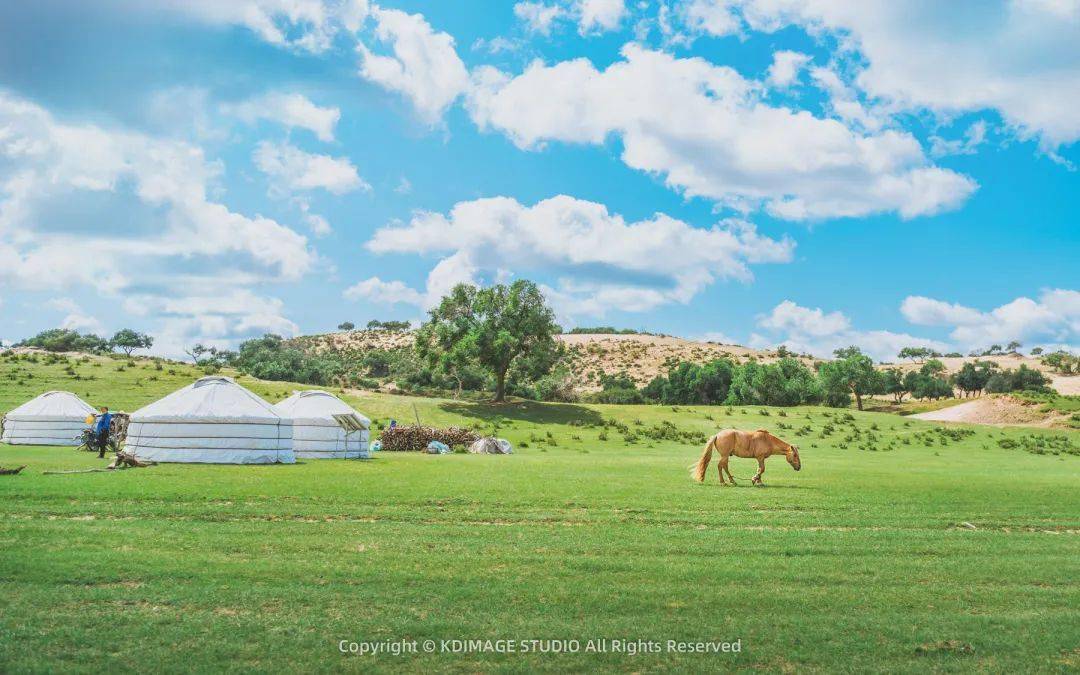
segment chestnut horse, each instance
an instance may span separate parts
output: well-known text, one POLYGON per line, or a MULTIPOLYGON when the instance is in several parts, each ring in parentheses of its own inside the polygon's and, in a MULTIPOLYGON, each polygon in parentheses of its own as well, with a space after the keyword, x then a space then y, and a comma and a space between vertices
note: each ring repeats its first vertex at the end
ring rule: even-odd
POLYGON ((721 485, 726 485, 724 472, 734 486, 735 480, 728 466, 730 456, 757 459, 759 468, 751 483, 763 486, 762 477, 765 471, 765 459, 773 455, 785 455, 788 462, 798 472, 801 468, 801 461, 797 447, 782 440, 762 428, 752 432, 732 429, 725 429, 710 438, 699 461, 691 467, 691 476, 696 481, 703 482, 715 448, 720 454, 718 467, 721 485))

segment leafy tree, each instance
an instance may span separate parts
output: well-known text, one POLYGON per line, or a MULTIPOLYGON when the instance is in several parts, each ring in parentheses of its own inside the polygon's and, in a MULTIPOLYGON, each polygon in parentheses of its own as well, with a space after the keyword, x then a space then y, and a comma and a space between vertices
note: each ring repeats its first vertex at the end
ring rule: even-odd
POLYGON ((410 330, 410 323, 406 321, 388 321, 372 320, 367 323, 367 328, 371 330, 383 330, 401 332, 410 330))
POLYGON ((152 346, 154 341, 153 337, 147 334, 137 332, 132 329, 126 328, 118 331, 111 339, 110 344, 113 348, 120 348, 129 358, 135 349, 148 349, 152 346))
POLYGON ((1041 363, 1046 366, 1050 367, 1053 371, 1063 374, 1071 374, 1075 371, 1080 370, 1080 358, 1063 350, 1044 355, 1041 359, 1041 363))
POLYGON ((1005 393, 1019 391, 1035 391, 1045 393, 1050 393, 1049 380, 1039 371, 1029 368, 1025 365, 1021 365, 1018 369, 1014 370, 1007 369, 993 375, 987 384, 986 389, 992 393, 1005 393))
POLYGON ((1042 354, 1044 350, 1042 347, 1036 347, 1032 349, 1031 348, 1030 354, 1033 356, 1037 356, 1042 354))
POLYGON ((351 331, 355 329, 355 324, 349 321, 345 321, 338 325, 338 330, 345 331, 351 331))
POLYGON ((109 341, 96 335, 90 334, 81 334, 74 330, 57 328, 46 330, 21 342, 16 346, 34 347, 52 352, 83 352, 101 354, 110 351, 109 341))
POLYGON ((855 346, 834 350, 836 360, 822 364, 819 373, 826 402, 842 400, 838 392, 845 390, 855 397, 858 410, 863 410, 863 397, 877 393, 884 393, 884 383, 881 374, 874 367, 872 359, 855 346))
POLYGON ((902 403, 905 395, 909 393, 909 389, 905 386, 904 379, 904 375, 899 368, 890 368, 882 372, 882 384, 884 393, 890 394, 894 397, 894 401, 898 404, 902 403))
POLYGON ((932 355, 932 351, 928 348, 924 347, 904 347, 898 352, 898 357, 902 359, 909 359, 915 362, 921 362, 928 358, 932 355))
POLYGON ((1022 342, 1015 340, 1008 342, 1006 347, 1006 351, 1010 353, 1017 353, 1022 346, 1022 342))
POLYGON ((200 343, 199 343, 183 351, 193 360, 195 366, 201 365, 201 359, 205 356, 210 355, 211 349, 200 343))
POLYGON ((927 376, 934 377, 939 376, 947 370, 945 366, 939 359, 929 359, 920 369, 920 373, 927 376))
POLYGON ((819 402, 822 398, 822 389, 814 373, 799 361, 789 357, 785 357, 772 364, 760 364, 756 362, 749 362, 736 368, 729 395, 726 402, 732 405, 745 405, 749 404, 783 406, 788 406, 819 402))
POLYGON ((429 319, 417 334, 416 351, 425 360, 443 367, 460 368, 462 364, 473 360, 492 373, 495 380, 495 402, 505 401, 507 374, 517 358, 536 350, 555 350, 554 337, 561 331, 537 284, 526 280, 518 280, 508 286, 501 284, 484 288, 463 284, 456 285, 429 314, 429 319))
POLYGON ((332 383, 341 370, 341 366, 331 359, 309 354, 289 345, 282 337, 274 334, 267 334, 260 338, 252 339, 241 343, 239 351, 232 360, 234 365, 241 370, 257 378, 268 380, 288 380, 311 384, 324 385, 332 383))

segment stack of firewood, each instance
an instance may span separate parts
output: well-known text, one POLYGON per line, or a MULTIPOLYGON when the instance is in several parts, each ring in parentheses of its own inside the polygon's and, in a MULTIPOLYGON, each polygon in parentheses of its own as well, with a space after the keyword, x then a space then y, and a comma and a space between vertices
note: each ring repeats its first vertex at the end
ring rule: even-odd
POLYGON ((477 434, 467 429, 457 427, 441 428, 411 425, 413 426, 401 426, 384 430, 380 437, 382 451, 424 451, 430 442, 439 441, 452 448, 460 446, 468 446, 479 438, 477 434))

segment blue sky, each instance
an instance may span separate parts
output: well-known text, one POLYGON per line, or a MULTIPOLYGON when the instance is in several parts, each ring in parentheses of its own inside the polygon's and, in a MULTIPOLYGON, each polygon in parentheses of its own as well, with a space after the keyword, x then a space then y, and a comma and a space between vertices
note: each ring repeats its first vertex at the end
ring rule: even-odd
POLYGON ((763 346, 781 344, 821 354, 854 342, 882 359, 909 343, 963 351, 1016 339, 1028 346, 1080 346, 1079 191, 1080 4, 1074 0, 935 3, 730 0, 369 3, 363 0, 241 0, 44 2, 0 6, 0 338, 9 342, 57 325, 105 333, 129 326, 157 336, 156 352, 175 356, 195 342, 228 346, 263 332, 314 333, 375 318, 416 320, 453 283, 529 278, 541 283, 565 326, 607 324, 763 346))

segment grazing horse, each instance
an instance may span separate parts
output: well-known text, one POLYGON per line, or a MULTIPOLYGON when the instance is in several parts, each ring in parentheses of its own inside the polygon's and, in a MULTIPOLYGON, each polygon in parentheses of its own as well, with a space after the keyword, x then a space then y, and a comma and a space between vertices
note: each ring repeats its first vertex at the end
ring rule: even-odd
POLYGON ((710 438, 699 461, 691 467, 691 477, 698 482, 703 482, 714 449, 720 452, 718 467, 721 485, 726 485, 724 475, 725 471, 733 486, 735 481, 728 466, 730 456, 757 459, 759 468, 751 483, 763 486, 762 477, 765 471, 765 459, 773 455, 785 454, 788 463, 798 472, 801 468, 801 461, 797 447, 782 440, 763 429, 751 432, 732 429, 725 429, 710 438))

